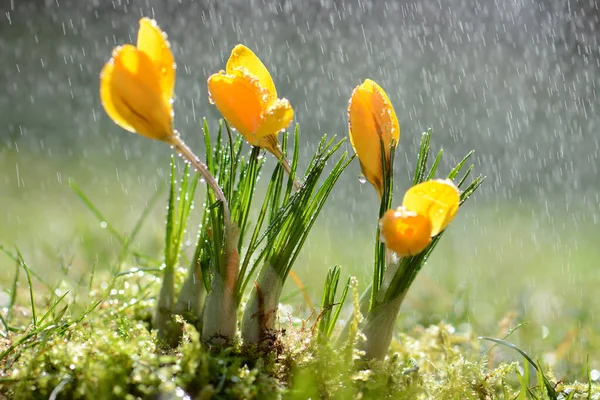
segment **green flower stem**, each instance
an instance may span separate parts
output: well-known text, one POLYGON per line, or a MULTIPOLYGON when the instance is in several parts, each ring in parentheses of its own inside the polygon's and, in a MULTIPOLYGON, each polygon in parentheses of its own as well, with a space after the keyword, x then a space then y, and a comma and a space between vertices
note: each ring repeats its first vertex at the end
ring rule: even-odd
POLYGON ((361 347, 365 352, 365 359, 376 359, 383 360, 387 354, 393 335, 396 320, 402 303, 405 297, 406 291, 404 293, 389 301, 378 304, 370 310, 362 324, 362 332, 365 336, 366 340, 362 343, 361 347))
POLYGON ((270 338, 275 338, 275 321, 280 297, 284 281, 275 269, 269 264, 265 264, 261 269, 260 274, 251 292, 249 301, 245 306, 242 322, 242 336, 246 344, 256 344, 260 347, 270 348, 270 338))
MULTIPOLYGON (((394 329, 394 323, 398 315, 400 307, 405 296, 406 292, 393 299, 386 301, 384 296, 388 289, 401 264, 400 260, 394 260, 391 252, 386 250, 387 267, 385 271, 380 292, 377 297, 376 302, 371 307, 371 297, 372 285, 368 286, 361 296, 359 302, 359 311, 365 318, 360 327, 367 340, 362 349, 366 352, 365 356, 368 358, 383 358, 387 352, 394 329), (375 356, 383 353, 383 357, 375 356)), ((336 346, 341 347, 346 343, 352 322, 355 317, 352 313, 344 323, 344 327, 337 339, 336 346)))
POLYGON ((238 303, 236 300, 235 289, 237 283, 239 268, 239 254, 237 246, 239 237, 237 231, 230 227, 224 231, 229 232, 225 237, 225 246, 223 254, 224 268, 219 276, 214 276, 211 282, 211 288, 206 298, 204 306, 202 328, 202 340, 209 345, 223 346, 231 342, 237 331, 238 303))
MULTIPOLYGON (((385 145, 380 137, 381 159, 381 166, 383 173, 383 192, 380 200, 380 204, 378 221, 382 218, 386 211, 391 208, 393 197, 393 166, 395 155, 396 143, 392 142, 390 146, 390 158, 388 161, 385 156, 386 152, 385 145)), ((384 243, 380 239, 380 228, 378 222, 375 237, 375 246, 374 269, 370 304, 370 308, 374 307, 380 292, 383 281, 389 254, 384 243)))
POLYGON ((396 255, 390 250, 387 247, 385 250, 385 264, 386 266, 381 284, 380 290, 376 297, 375 304, 376 305, 385 301, 385 296, 397 273, 402 263, 402 259, 398 259, 396 255))
POLYGON ((206 289, 199 266, 195 261, 190 268, 188 275, 181 289, 174 309, 175 314, 184 316, 186 320, 194 324, 201 332, 201 325, 202 309, 204 305, 204 301, 206 296, 206 289))
MULTIPOLYGON (((282 152, 281 148, 278 144, 274 150, 272 150, 272 154, 277 158, 279 163, 282 167, 285 172, 290 176, 294 175, 296 173, 292 169, 288 160, 282 152)), ((293 184, 294 190, 298 191, 302 185, 300 181, 296 178, 293 178, 293 184)))
MULTIPOLYGON (((220 186, 207 167, 178 136, 174 135, 170 141, 176 152, 182 156, 198 170, 214 193, 216 200, 222 204, 224 227, 224 235, 226 246, 224 257, 226 264, 224 276, 212 279, 211 289, 206 298, 202 326, 202 339, 209 344, 223 344, 229 342, 235 335, 237 328, 237 303, 235 302, 234 289, 238 277, 239 267, 239 256, 237 248, 237 237, 235 226, 232 221, 228 202, 220 186)), ((192 296, 192 301, 196 304, 198 299, 192 296)))
POLYGON ((174 298, 174 268, 165 268, 163 279, 157 305, 154 316, 153 325, 158 331, 158 335, 159 339, 167 341, 171 344, 171 327, 174 298))
POLYGON ((192 164, 192 165, 202 176, 213 191, 217 200, 223 203, 223 207, 224 217, 226 228, 233 226, 231 219, 231 215, 227 200, 220 186, 208 169, 208 168, 192 151, 183 141, 178 135, 174 135, 169 138, 168 142, 175 150, 179 154, 192 164))
POLYGON ((202 332, 202 338, 205 343, 221 347, 230 343, 237 331, 237 305, 233 300, 233 291, 228 288, 223 280, 216 278, 211 280, 211 287, 206 299, 203 315, 202 332))

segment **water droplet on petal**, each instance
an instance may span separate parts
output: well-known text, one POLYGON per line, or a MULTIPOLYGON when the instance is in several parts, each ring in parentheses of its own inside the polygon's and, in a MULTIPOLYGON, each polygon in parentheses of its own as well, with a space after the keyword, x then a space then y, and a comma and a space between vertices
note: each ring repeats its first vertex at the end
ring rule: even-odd
POLYGON ((361 173, 358 177, 358 179, 359 183, 364 184, 367 182, 367 181, 366 177, 362 174, 361 173))

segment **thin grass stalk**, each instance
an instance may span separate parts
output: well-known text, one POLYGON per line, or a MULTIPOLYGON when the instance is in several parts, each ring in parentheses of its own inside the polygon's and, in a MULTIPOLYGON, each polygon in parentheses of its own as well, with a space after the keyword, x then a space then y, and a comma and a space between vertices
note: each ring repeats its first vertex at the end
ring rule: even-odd
POLYGON ((172 263, 172 255, 174 242, 173 238, 176 229, 175 206, 176 187, 175 166, 173 157, 171 157, 170 172, 170 186, 167 210, 165 242, 165 253, 163 278, 153 319, 153 327, 159 330, 157 334, 160 339, 170 344, 173 344, 169 339, 171 328, 174 298, 174 266, 172 263))
POLYGON ((358 300, 358 307, 355 312, 350 314, 345 321, 342 330, 338 335, 336 341, 336 346, 340 347, 345 345, 347 341, 351 326, 356 317, 354 314, 358 312, 363 316, 368 314, 371 301, 372 284, 368 284, 370 285, 363 291, 358 300))
POLYGON ((349 277, 342 291, 341 297, 337 303, 335 299, 339 283, 341 270, 339 266, 335 266, 328 271, 321 301, 321 311, 317 319, 318 321, 318 333, 320 342, 327 341, 330 339, 338 319, 343 305, 347 296, 351 280, 351 277, 349 277))
POLYGON ((186 226, 193 206, 194 196, 198 180, 197 174, 190 183, 189 170, 189 163, 185 166, 179 189, 179 198, 176 202, 177 192, 177 181, 175 171, 175 159, 171 157, 171 176, 165 240, 165 254, 163 282, 161 288, 154 317, 154 327, 158 329, 158 337, 173 347, 177 345, 181 332, 173 325, 172 316, 175 312, 175 295, 174 291, 175 269, 178 264, 186 226))
POLYGON ((192 164, 195 169, 200 173, 214 193, 217 200, 223 204, 223 210, 226 229, 231 229, 233 226, 231 219, 231 215, 228 202, 221 188, 216 180, 210 172, 207 167, 192 151, 183 141, 178 135, 172 135, 169 144, 172 145, 176 152, 179 154, 192 164))

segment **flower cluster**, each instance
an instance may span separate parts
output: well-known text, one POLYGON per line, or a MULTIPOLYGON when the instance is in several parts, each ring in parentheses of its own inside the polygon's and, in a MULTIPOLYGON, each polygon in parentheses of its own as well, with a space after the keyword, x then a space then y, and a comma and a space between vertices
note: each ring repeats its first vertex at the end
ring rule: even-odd
MULTIPOLYGON (((358 159, 365 179, 373 185, 380 199, 379 232, 376 245, 375 269, 371 300, 367 322, 374 326, 383 322, 386 327, 393 321, 406 291, 427 257, 417 257, 432 250, 435 240, 456 215, 463 194, 451 179, 433 179, 439 158, 425 180, 423 170, 405 194, 400 208, 392 209, 393 156, 400 138, 400 126, 390 99, 382 88, 372 80, 367 79, 353 90, 348 107, 348 129, 350 141, 358 159), (393 291, 384 285, 384 273, 391 278, 393 291), (398 257, 388 257, 393 251, 398 257), (403 265, 396 260, 407 260, 403 265)), ((116 48, 100 74, 100 95, 105 112, 120 127, 148 138, 163 141, 172 146, 204 176, 215 197, 223 206, 223 237, 226 271, 220 284, 214 277, 203 315, 211 315, 210 331, 212 336, 228 337, 236 333, 236 309, 241 296, 231 292, 244 287, 247 261, 240 267, 241 231, 245 230, 246 216, 239 221, 228 212, 228 199, 212 174, 216 172, 202 163, 184 143, 173 126, 173 104, 176 65, 167 37, 153 19, 141 18, 136 47, 127 43, 116 48), (219 318, 227 322, 227 330, 213 322, 219 318)), ((295 179, 295 161, 291 168, 279 141, 278 134, 288 128, 294 118, 293 108, 287 99, 279 98, 273 79, 264 64, 249 48, 240 44, 233 48, 224 70, 211 75, 207 81, 209 100, 228 122, 254 148, 248 170, 257 178, 259 149, 264 149, 273 154, 294 183, 298 196, 290 198, 291 182, 284 201, 274 200, 271 207, 283 206, 279 216, 272 221, 273 239, 285 232, 305 238, 333 185, 347 164, 343 158, 326 181, 327 187, 317 188, 316 183, 327 159, 339 146, 323 140, 320 147, 327 156, 313 159, 319 165, 301 186, 295 179), (288 200, 297 207, 306 207, 296 211, 285 209, 288 200)), ((269 247, 262 253, 266 259, 253 292, 256 298, 248 302, 251 306, 246 310, 242 335, 246 341, 257 343, 273 329, 273 310, 264 308, 277 306, 282 285, 304 240, 295 241, 289 238, 277 239, 279 246, 269 247)), ((389 344, 390 336, 387 327, 370 332, 368 323, 366 328, 367 343, 372 336, 384 344, 373 350, 372 343, 366 346, 368 356, 378 359, 389 344)), ((165 321, 171 318, 172 290, 163 290, 165 297, 158 305, 167 311, 165 321)), ((328 281, 337 283, 340 274, 331 272, 328 281)), ((335 292, 330 290, 327 297, 333 305, 335 292)), ((233 207, 239 214, 240 207, 249 207, 251 194, 244 206, 233 207)), ((420 167, 425 169, 428 146, 420 167)), ((252 192, 255 182, 243 182, 252 192)), ((278 196, 282 189, 273 189, 273 196, 278 196)), ((273 182, 281 184, 281 179, 274 175, 273 182)), ((329 324, 324 329, 330 333, 333 325, 329 324)))
MULTIPOLYGON (((402 206, 394 210, 388 210, 380 221, 382 239, 388 248, 400 256, 415 255, 423 251, 435 236, 445 229, 455 216, 459 206, 460 193, 457 187, 449 180, 432 180, 414 186, 406 192, 402 206)), ((353 90, 348 109, 349 134, 352 145, 359 159, 364 176, 375 188, 380 198, 384 195, 385 176, 389 176, 391 171, 390 154, 396 148, 400 135, 400 127, 393 107, 385 91, 372 80, 368 79, 353 90)))
MULTIPOLYGON (((175 63, 166 34, 162 32, 154 20, 141 18, 136 47, 128 44, 117 47, 101 73, 100 95, 105 110, 115 123, 124 129, 150 138, 169 142, 177 134, 173 127, 173 94, 175 82, 175 63)), ((266 149, 281 160, 282 154, 277 134, 288 127, 294 116, 293 108, 287 99, 278 98, 276 87, 268 70, 258 57, 245 45, 237 45, 232 51, 225 69, 207 78, 209 98, 223 116, 251 145, 266 149)), ((400 138, 400 126, 391 102, 384 90, 374 81, 367 79, 352 92, 348 109, 348 125, 350 141, 358 157, 364 176, 375 188, 381 198, 384 187, 384 169, 390 169, 390 152, 394 151, 400 138)), ((406 193, 402 207, 388 211, 380 221, 382 238, 389 248, 400 255, 416 255, 429 244, 430 240, 449 224, 458 210, 459 192, 451 181, 432 181, 414 187, 406 193)))

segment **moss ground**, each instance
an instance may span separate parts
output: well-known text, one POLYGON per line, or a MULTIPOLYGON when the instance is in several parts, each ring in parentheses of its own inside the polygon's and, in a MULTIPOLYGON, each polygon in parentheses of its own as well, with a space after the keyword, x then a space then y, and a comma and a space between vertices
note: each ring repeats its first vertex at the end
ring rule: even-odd
MULTIPOLYGON (((18 307, 14 322, 14 331, 0 341, 1 363, 0 390, 6 397, 20 399, 59 398, 89 399, 106 398, 123 399, 146 398, 283 398, 290 399, 313 398, 486 399, 549 398, 531 368, 517 362, 492 361, 499 348, 492 349, 472 332, 464 332, 444 323, 423 327, 419 326, 398 335, 393 347, 394 355, 384 362, 360 363, 360 354, 348 346, 336 349, 315 340, 314 319, 292 321, 281 315, 284 330, 276 353, 259 357, 256 353, 237 344, 217 352, 201 346, 196 328, 181 321, 184 337, 179 347, 170 350, 160 347, 154 331, 149 330, 157 283, 152 275, 136 273, 117 280, 105 298, 103 289, 93 290, 89 299, 97 307, 80 312, 65 313, 61 302, 41 321, 48 308, 38 307, 38 327, 31 326, 31 309, 18 307)), ((558 382, 555 387, 564 398, 598 398, 600 391, 595 383, 589 397, 587 384, 558 382)), ((551 381, 557 382, 551 372, 545 371, 551 381)), ((49 304, 54 305, 58 298, 55 294, 49 304)))
MULTIPOLYGON (((594 239, 595 226, 586 209, 554 212, 551 217, 536 203, 511 204, 507 201, 474 205, 459 217, 414 285, 402 309, 388 361, 350 367, 359 355, 350 349, 333 349, 314 340, 314 319, 294 283, 287 282, 279 318, 284 332, 277 353, 263 358, 236 344, 216 354, 200 346, 195 328, 181 322, 185 332, 183 343, 175 350, 162 349, 149 325, 159 283, 164 214, 160 198, 127 256, 123 258, 120 246, 108 232, 108 226, 127 234, 153 192, 150 177, 123 171, 119 177, 92 173, 83 161, 79 168, 59 160, 36 167, 8 154, 0 162, 3 171, 13 171, 16 163, 21 166, 16 175, 6 174, 0 205, 6 218, 0 228, 0 241, 13 256, 18 245, 31 272, 31 293, 25 272, 11 258, 0 253, 0 314, 8 327, 0 323, 0 397, 15 398, 316 398, 344 398, 505 399, 549 398, 535 370, 516 351, 478 339, 478 335, 504 338, 524 350, 540 365, 561 398, 600 398, 596 382, 600 376, 600 329, 595 316, 600 310, 595 297, 600 278, 596 263, 600 254, 594 239), (68 178, 74 178, 107 216, 107 224, 99 224, 68 187, 68 178), (137 271, 112 279, 116 271, 137 271), (14 287, 16 269, 20 277, 14 287)), ((326 209, 295 269, 316 303, 327 268, 340 263, 344 275, 356 275, 362 288, 367 283, 372 239, 367 229, 355 229, 373 217, 340 218, 335 205, 326 209)), ((166 178, 166 172, 151 177, 159 188, 166 178)), ((192 252, 195 231, 190 229, 187 256, 192 252)), ((350 297, 343 312, 347 316, 353 312, 350 297)))

